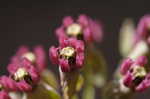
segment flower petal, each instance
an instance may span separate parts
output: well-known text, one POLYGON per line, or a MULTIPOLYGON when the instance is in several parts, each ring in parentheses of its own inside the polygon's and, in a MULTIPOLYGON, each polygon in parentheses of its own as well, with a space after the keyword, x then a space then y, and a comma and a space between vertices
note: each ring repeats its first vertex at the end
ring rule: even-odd
POLYGON ((66 28, 67 27, 73 23, 73 18, 70 16, 66 16, 63 20, 63 24, 66 28))
POLYGON ((40 73, 42 71, 46 68, 46 54, 43 47, 40 45, 38 47, 37 45, 34 49, 34 52, 36 56, 36 65, 40 73))
POLYGON ((69 66, 68 60, 62 59, 60 59, 59 62, 61 64, 59 64, 63 72, 69 72, 71 69, 70 64, 69 66))
POLYGON ((53 45, 49 50, 49 52, 50 60, 51 60, 53 64, 58 64, 58 56, 57 47, 56 49, 53 45))
POLYGON ((125 75, 133 63, 132 59, 128 58, 125 60, 124 60, 121 66, 120 71, 123 75, 125 75))

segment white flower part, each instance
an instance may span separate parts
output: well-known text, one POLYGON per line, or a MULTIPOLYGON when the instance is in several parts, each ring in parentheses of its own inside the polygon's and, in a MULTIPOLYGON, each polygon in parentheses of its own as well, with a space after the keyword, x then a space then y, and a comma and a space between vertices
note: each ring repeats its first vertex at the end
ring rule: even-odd
POLYGON ((60 56, 61 56, 68 59, 69 58, 74 56, 75 54, 75 49, 72 47, 66 47, 61 50, 60 51, 60 56))
POLYGON ((34 63, 36 59, 35 53, 34 55, 32 52, 27 52, 29 53, 25 53, 22 57, 26 58, 30 61, 34 63))
POLYGON ((72 24, 68 27, 66 31, 68 35, 75 36, 79 35, 80 33, 81 35, 82 30, 81 26, 79 24, 75 23, 73 24, 72 24))
POLYGON ((24 79, 24 77, 28 75, 28 71, 27 73, 26 69, 22 68, 19 68, 14 75, 14 80, 17 80, 15 81, 24 79))
POLYGON ((141 41, 138 43, 137 44, 133 50, 133 52, 132 50, 128 57, 134 60, 138 58, 140 56, 142 56, 148 53, 149 52, 149 48, 146 42, 142 41, 141 41))
POLYGON ((22 95, 20 93, 16 92, 10 92, 9 95, 11 99, 22 99, 22 95))
POLYGON ((140 66, 134 66, 133 71, 133 75, 135 78, 138 77, 145 77, 147 73, 144 67, 140 66))
POLYGON ((51 91, 56 92, 56 90, 52 87, 46 83, 44 82, 42 82, 44 87, 48 90, 51 91))
POLYGON ((120 32, 119 43, 119 47, 120 51, 123 56, 127 56, 130 52, 132 50, 133 46, 134 42, 133 44, 134 41, 133 37, 134 39, 135 28, 134 23, 132 19, 125 19, 125 21, 124 21, 122 26, 121 27, 120 32))
POLYGON ((123 83, 123 79, 121 79, 119 80, 120 90, 121 92, 125 93, 125 94, 130 92, 130 89, 126 87, 123 83))
POLYGON ((27 94, 25 93, 23 93, 22 98, 19 99, 28 99, 27 94))
POLYGON ((59 72, 60 76, 61 86, 65 86, 66 85, 64 81, 65 81, 64 75, 66 75, 62 72, 61 67, 60 65, 59 68, 59 72))

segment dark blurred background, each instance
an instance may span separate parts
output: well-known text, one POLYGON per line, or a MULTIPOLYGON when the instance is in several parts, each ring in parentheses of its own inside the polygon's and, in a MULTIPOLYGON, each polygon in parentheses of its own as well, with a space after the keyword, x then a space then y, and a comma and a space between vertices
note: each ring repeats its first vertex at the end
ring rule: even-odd
MULTIPOLYGON (((20 2, 8 2, 3 0, 3 1, 4 2, 0 1, 0 73, 1 75, 6 73, 6 67, 9 61, 11 55, 12 56, 15 52, 15 51, 20 45, 25 44, 31 46, 31 47, 38 44, 43 44, 48 54, 48 49, 51 45, 55 44, 56 46, 57 42, 56 38, 54 34, 54 30, 60 25, 63 17, 67 15, 78 16, 78 15, 83 13, 88 15, 96 19, 101 20, 104 26, 104 39, 102 43, 98 44, 97 45, 97 46, 103 53, 108 62, 109 74, 112 74, 116 67, 118 62, 121 58, 118 48, 118 34, 121 24, 125 18, 129 17, 133 18, 136 23, 138 22, 139 18, 146 14, 150 13, 150 1, 138 0, 99 0, 99 2, 90 1, 86 0, 85 1, 81 0, 67 0, 69 1, 58 0, 45 2, 41 0, 40 2, 36 1, 37 2, 29 1, 30 2, 20 0, 20 2)), ((136 99, 149 99, 148 96, 149 92, 143 93, 141 94, 143 95, 138 95, 136 99)))

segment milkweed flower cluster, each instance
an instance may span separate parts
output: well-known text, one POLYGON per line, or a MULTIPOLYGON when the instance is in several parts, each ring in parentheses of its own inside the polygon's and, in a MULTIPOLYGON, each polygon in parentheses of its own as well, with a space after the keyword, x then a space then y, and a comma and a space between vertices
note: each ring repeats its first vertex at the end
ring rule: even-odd
POLYGON ((26 59, 24 59, 19 63, 21 64, 14 64, 16 63, 9 64, 9 74, 10 72, 9 76, 2 76, 0 79, 0 83, 2 87, 2 90, 1 90, 3 94, 5 92, 6 95, 8 92, 14 91, 18 92, 16 91, 22 91, 20 92, 27 91, 31 91, 33 87, 33 85, 34 85, 38 82, 39 78, 39 76, 38 72, 35 67, 31 64, 31 62, 26 59))
POLYGON ((36 65, 37 68, 39 72, 43 71, 45 69, 46 65, 46 54, 43 47, 40 45, 34 47, 33 51, 29 49, 29 47, 24 45, 24 46, 19 47, 19 48, 16 54, 11 58, 11 62, 14 63, 19 63, 22 58, 26 58, 27 59, 32 63, 35 65, 36 65))
POLYGON ((56 64, 60 66, 63 72, 69 72, 78 69, 82 67, 84 62, 84 55, 85 43, 89 43, 96 41, 101 41, 102 37, 102 26, 97 21, 93 20, 89 17, 85 15, 80 15, 77 20, 75 20, 70 16, 68 16, 63 19, 63 23, 60 27, 56 29, 56 35, 58 39, 59 43, 59 47, 56 48, 53 46, 50 48, 49 53, 50 58, 54 64, 56 64))
POLYGON ((20 91, 30 91, 32 89, 32 85, 34 85, 38 82, 40 77, 39 78, 39 73, 37 69, 36 69, 34 65, 31 65, 33 64, 29 61, 30 60, 24 59, 18 64, 19 63, 15 64, 16 63, 9 64, 8 69, 8 70, 10 73, 11 78, 16 81, 15 85, 16 83, 18 87, 15 87, 20 91))
POLYGON ((9 76, 1 76, 0 79, 0 99, 10 99, 10 96, 7 94, 10 92, 25 92, 30 91, 34 88, 33 87, 37 85, 40 79, 40 72, 44 70, 46 65, 46 60, 45 52, 42 46, 37 46, 34 48, 34 52, 30 52, 28 47, 26 46, 21 46, 13 57, 11 58, 10 62, 7 67, 9 74, 9 76))
POLYGON ((137 27, 137 31, 136 29, 137 34, 136 35, 139 40, 144 40, 150 44, 150 15, 146 15, 142 17, 137 27))
POLYGON ((77 20, 75 20, 70 16, 66 16, 63 20, 62 25, 58 28, 56 30, 56 35, 60 41, 62 38, 66 38, 73 37, 77 39, 82 40, 86 42, 91 42, 96 41, 98 42, 102 40, 103 31, 102 30, 102 25, 97 21, 96 21, 85 15, 80 15, 77 20))
POLYGON ((68 39, 64 39, 61 43, 59 47, 55 48, 56 47, 51 47, 50 50, 50 57, 53 63, 58 64, 61 68, 63 72, 70 72, 70 71, 78 69, 82 67, 84 62, 84 43, 82 41, 78 40, 77 40, 74 38, 70 38, 68 39))
POLYGON ((57 28, 55 32, 59 43, 59 46, 57 47, 52 46, 49 50, 49 55, 51 60, 54 64, 59 66, 59 68, 60 78, 63 96, 64 99, 71 99, 76 92, 77 92, 76 87, 77 87, 78 79, 81 78, 80 72, 82 67, 84 66, 85 60, 85 51, 86 45, 91 44, 92 44, 95 42, 100 42, 102 39, 102 27, 100 23, 83 14, 82 14, 76 19, 70 16, 66 16, 62 21, 62 25, 61 26, 57 28))
POLYGON ((0 90, 0 99, 10 99, 10 98, 7 91, 2 90, 1 92, 0 90))
POLYGON ((137 58, 139 59, 133 60, 129 58, 123 61, 122 66, 121 64, 121 69, 120 69, 123 76, 123 81, 124 85, 135 91, 143 91, 148 88, 150 87, 150 73, 148 69, 147 71, 147 61, 148 61, 146 57, 142 56, 141 57, 137 58))
POLYGON ((144 15, 140 20, 135 31, 134 36, 135 41, 135 45, 133 45, 133 49, 135 49, 129 54, 136 54, 134 58, 129 55, 129 57, 123 61, 121 66, 120 69, 120 73, 122 74, 123 80, 123 84, 127 87, 133 91, 138 92, 144 91, 150 87, 150 73, 149 69, 150 67, 148 66, 149 61, 146 56, 148 56, 149 52, 149 46, 148 46, 150 43, 149 44, 150 38, 149 39, 150 23, 150 15, 144 15), (145 48, 147 49, 143 49, 143 46, 145 48))
MULTIPOLYGON (((85 56, 85 44, 101 41, 102 37, 102 28, 101 24, 87 16, 83 14, 79 16, 77 20, 75 20, 70 16, 68 16, 63 19, 63 23, 60 27, 56 29, 56 35, 58 39, 59 45, 60 46, 56 47, 52 46, 49 50, 49 55, 52 62, 52 63, 56 64, 61 67, 62 72, 68 72, 77 71, 83 67, 84 66, 85 56)), ((32 90, 39 82, 41 78, 42 73, 45 69, 47 64, 46 59, 46 54, 42 46, 40 44, 39 46, 35 46, 32 51, 28 46, 22 46, 17 50, 16 54, 11 57, 10 62, 7 67, 9 74, 8 76, 5 75, 0 77, 0 99, 9 99, 11 98, 9 94, 11 92, 27 92, 32 90)))
MULTIPOLYGON (((102 41, 103 37, 103 28, 101 24, 97 21, 83 14, 82 14, 77 17, 79 18, 74 18, 70 16, 63 17, 62 23, 55 31, 56 36, 58 40, 58 47, 52 46, 49 49, 49 57, 52 63, 59 66, 60 79, 61 91, 62 89, 61 95, 57 93, 57 85, 53 84, 58 82, 56 80, 51 82, 51 78, 55 79, 57 77, 51 76, 54 74, 47 70, 46 69, 47 64, 46 57, 46 53, 41 45, 35 46, 32 50, 27 46, 20 46, 15 55, 12 56, 9 63, 7 67, 8 72, 8 76, 4 75, 0 77, 0 99, 10 99, 12 98, 10 94, 12 92, 16 92, 28 94, 31 93, 28 97, 32 96, 32 91, 34 94, 34 90, 38 89, 38 94, 41 90, 47 90, 43 93, 45 94, 48 89, 50 95, 45 97, 50 97, 50 99, 54 98, 61 99, 57 97, 61 96, 65 99, 71 99, 84 85, 85 89, 82 94, 87 94, 87 89, 94 91, 93 89, 97 87, 104 89, 104 99, 128 99, 136 92, 142 92, 150 87, 150 71, 149 62, 148 58, 150 57, 149 51, 150 37, 149 32, 150 34, 150 15, 146 15, 142 17, 136 29, 134 30, 133 27, 127 28, 132 25, 130 25, 124 29, 130 29, 125 31, 126 34, 130 34, 126 37, 132 38, 133 44, 128 44, 124 42, 129 39, 121 39, 125 41, 121 44, 127 44, 128 48, 127 49, 126 55, 122 55, 124 59, 117 70, 114 77, 113 81, 108 84, 104 85, 106 81, 106 70, 105 61, 100 53, 97 52, 97 50, 94 50, 94 43, 102 41), (126 33, 133 31, 133 29, 136 33, 126 33), (55 88, 51 87, 51 84, 55 86, 55 88), (105 88, 101 88, 106 85, 106 93, 105 88), (103 73, 99 73, 100 70, 103 73), (89 81, 93 79, 95 81, 89 81), (87 86, 90 85, 90 88, 87 86), (46 77, 50 77, 50 79, 46 77)), ((94 96, 89 96, 92 97, 94 98, 94 96)), ((44 95, 39 98, 43 97, 44 95)))

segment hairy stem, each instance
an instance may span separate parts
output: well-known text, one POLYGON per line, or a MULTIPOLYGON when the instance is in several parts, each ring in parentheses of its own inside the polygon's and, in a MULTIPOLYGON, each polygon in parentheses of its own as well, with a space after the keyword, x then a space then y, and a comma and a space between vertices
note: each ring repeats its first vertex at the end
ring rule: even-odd
POLYGON ((80 73, 78 71, 74 71, 66 73, 62 72, 60 68, 59 70, 60 74, 61 87, 62 89, 63 99, 72 99, 77 92, 77 84, 79 79, 80 73))

